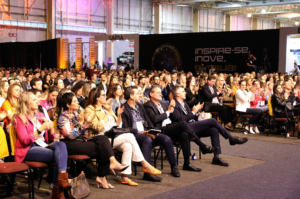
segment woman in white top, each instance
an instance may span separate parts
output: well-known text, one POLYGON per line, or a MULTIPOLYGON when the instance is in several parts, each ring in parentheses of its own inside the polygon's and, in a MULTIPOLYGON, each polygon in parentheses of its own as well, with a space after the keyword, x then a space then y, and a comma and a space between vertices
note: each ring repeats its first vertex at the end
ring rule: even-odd
MULTIPOLYGON (((84 116, 85 122, 89 123, 89 133, 104 135, 106 131, 110 130, 114 126, 122 127, 122 119, 121 115, 124 110, 124 107, 119 106, 117 111, 117 117, 114 113, 112 109, 113 103, 112 105, 111 100, 106 101, 106 95, 103 89, 97 88, 93 88, 90 92, 87 104, 85 109, 84 116)), ((138 144, 133 134, 129 132, 117 136, 114 140, 113 145, 113 149, 123 152, 122 159, 122 164, 130 165, 127 169, 122 172, 121 181, 122 184, 127 184, 133 186, 139 185, 138 184, 129 179, 127 175, 131 174, 131 161, 137 162, 141 162, 143 167, 143 171, 150 174, 155 175, 161 174, 161 172, 153 167, 145 160, 138 144)))
POLYGON ((255 97, 255 95, 254 93, 257 88, 256 89, 256 85, 251 86, 249 93, 246 88, 246 81, 242 81, 244 80, 240 81, 240 88, 236 91, 235 95, 236 103, 236 111, 241 115, 253 115, 249 122, 250 124, 250 130, 248 126, 245 127, 246 130, 252 134, 259 133, 260 133, 258 129, 257 125, 263 114, 263 111, 259 109, 255 108, 250 108, 250 101, 253 101, 255 97))

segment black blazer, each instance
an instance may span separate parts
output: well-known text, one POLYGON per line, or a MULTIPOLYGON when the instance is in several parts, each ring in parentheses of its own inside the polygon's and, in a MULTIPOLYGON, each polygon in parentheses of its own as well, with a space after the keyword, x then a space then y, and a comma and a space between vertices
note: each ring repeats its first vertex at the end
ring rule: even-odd
POLYGON ((184 102, 184 108, 186 109, 187 113, 188 114, 185 114, 181 107, 180 103, 176 100, 175 99, 176 104, 173 112, 170 116, 171 121, 174 122, 178 122, 183 121, 188 122, 193 119, 196 121, 198 120, 196 115, 193 114, 188 105, 184 102))
MULTIPOLYGON (((133 119, 131 111, 131 108, 127 102, 125 103, 124 104, 124 111, 121 116, 122 116, 122 128, 129 128, 131 133, 136 134, 138 133, 137 129, 134 129, 132 128, 133 124, 133 119)), ((146 113, 145 109, 142 104, 138 104, 138 110, 140 113, 143 120, 147 122, 148 126, 147 128, 149 129, 153 129, 154 127, 151 121, 146 113)))
POLYGON ((200 102, 199 93, 197 94, 193 94, 190 89, 191 88, 185 88, 186 96, 186 100, 185 100, 189 107, 191 108, 195 105, 196 105, 200 102))
MULTIPOLYGON (((100 82, 96 85, 100 88, 98 89, 103 89, 104 90, 103 84, 104 83, 100 82)), ((108 93, 109 88, 108 84, 104 84, 106 85, 106 89, 108 93)))
MULTIPOLYGON (((146 112, 154 126, 154 127, 159 128, 163 127, 162 126, 162 122, 166 119, 168 118, 166 113, 160 114, 160 113, 157 108, 154 102, 150 100, 148 102, 144 104, 144 105, 146 112)), ((160 103, 162 107, 165 112, 168 110, 168 106, 165 103, 161 102, 160 103)))
POLYGON ((70 85, 72 85, 73 81, 72 80, 70 84, 69 80, 66 78, 63 80, 65 88, 70 85))
POLYGON ((213 86, 214 92, 214 94, 212 94, 210 89, 208 85, 206 83, 202 88, 201 92, 202 92, 201 94, 202 100, 204 103, 204 105, 203 110, 205 111, 209 111, 210 108, 212 103, 212 99, 217 96, 219 101, 218 93, 217 95, 217 90, 215 86, 213 86))

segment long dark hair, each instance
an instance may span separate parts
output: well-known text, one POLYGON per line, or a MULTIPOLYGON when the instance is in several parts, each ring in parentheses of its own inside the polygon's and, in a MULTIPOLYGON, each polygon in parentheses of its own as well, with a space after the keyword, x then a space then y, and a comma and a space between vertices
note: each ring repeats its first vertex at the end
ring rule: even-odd
POLYGON ((71 90, 74 94, 75 92, 76 97, 77 95, 77 91, 81 89, 81 87, 82 89, 85 83, 84 81, 80 81, 78 82, 77 82, 71 90))
POLYGON ((191 82, 193 80, 194 76, 191 76, 187 79, 186 88, 190 88, 191 82))
POLYGON ((282 101, 284 98, 283 96, 282 93, 279 93, 276 91, 278 86, 282 86, 281 87, 283 86, 280 84, 275 84, 273 88, 273 92, 275 96, 276 94, 282 101))
POLYGON ((101 91, 104 91, 104 89, 99 87, 98 85, 96 88, 91 89, 90 94, 89 92, 88 100, 86 104, 86 108, 87 107, 90 105, 94 106, 94 108, 97 103, 97 98, 99 98, 101 94, 101 91))
MULTIPOLYGON (((115 93, 117 90, 119 85, 122 89, 122 86, 119 84, 113 84, 108 92, 107 97, 107 99, 111 98, 115 99, 116 97, 115 93)), ((123 96, 122 94, 120 97, 120 100, 124 98, 121 96, 123 96)))
POLYGON ((56 106, 57 113, 57 117, 59 118, 61 114, 64 110, 68 110, 69 109, 67 105, 70 105, 72 102, 72 100, 75 95, 75 94, 71 92, 68 92, 64 94, 58 98, 57 99, 57 108, 56 106))

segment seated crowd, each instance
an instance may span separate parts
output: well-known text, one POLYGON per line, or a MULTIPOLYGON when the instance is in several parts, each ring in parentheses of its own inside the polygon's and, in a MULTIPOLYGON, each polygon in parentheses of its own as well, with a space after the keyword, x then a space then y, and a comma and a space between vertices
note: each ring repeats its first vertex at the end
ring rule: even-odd
POLYGON ((191 151, 190 144, 191 140, 200 147, 202 154, 214 153, 212 164, 223 166, 230 166, 220 156, 221 152, 220 135, 229 141, 229 145, 243 144, 249 139, 233 136, 230 132, 235 127, 242 128, 241 119, 233 117, 235 111, 239 116, 252 115, 245 132, 253 134, 260 133, 258 125, 263 118, 264 113, 268 114, 270 110, 268 104, 272 104, 272 111, 276 117, 287 117, 292 119, 300 114, 300 110, 294 107, 295 103, 299 103, 300 76, 275 73, 262 75, 258 73, 232 74, 213 73, 209 75, 205 73, 178 72, 135 70, 124 71, 116 70, 94 70, 92 66, 85 71, 53 69, 36 70, 16 69, 0 69, 0 119, 1 123, 0 132, 0 162, 13 161, 9 158, 13 154, 15 162, 34 161, 49 163, 55 162, 56 166, 53 178, 52 198, 64 198, 63 190, 69 189, 67 167, 68 155, 86 155, 97 161, 97 172, 96 181, 98 186, 107 189, 115 188, 105 179, 111 170, 114 175, 116 170, 121 172, 120 183, 134 186, 139 185, 128 177, 132 172, 132 162, 140 162, 144 171, 143 180, 159 182, 163 179, 157 175, 162 173, 151 165, 151 152, 154 147, 159 146, 163 148, 171 168, 171 174, 175 177, 180 177, 180 172, 178 168, 173 144, 179 141, 183 152, 184 161, 182 170, 201 172, 200 168, 193 166, 190 161, 191 151), (199 114, 204 111, 210 113, 218 113, 218 119, 209 118, 201 121, 199 114), (106 134, 114 128, 124 129, 112 139, 106 134), (205 144, 201 141, 201 137, 211 137, 211 146, 205 144), (122 153, 121 163, 115 159, 114 149, 122 153), (81 141, 84 136, 89 141, 81 141), (152 133, 155 128, 158 133, 152 133))

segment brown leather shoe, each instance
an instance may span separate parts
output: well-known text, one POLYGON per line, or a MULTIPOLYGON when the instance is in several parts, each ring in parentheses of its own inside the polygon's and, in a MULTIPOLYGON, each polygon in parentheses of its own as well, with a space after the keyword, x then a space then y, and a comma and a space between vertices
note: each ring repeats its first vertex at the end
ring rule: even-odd
POLYGON ((52 191, 51 199, 65 199, 64 194, 64 192, 60 192, 57 187, 57 185, 54 185, 52 191))
POLYGON ((72 187, 71 186, 68 182, 68 173, 64 172, 59 172, 58 177, 57 185, 57 189, 62 192, 62 191, 67 190, 68 190, 72 187))

